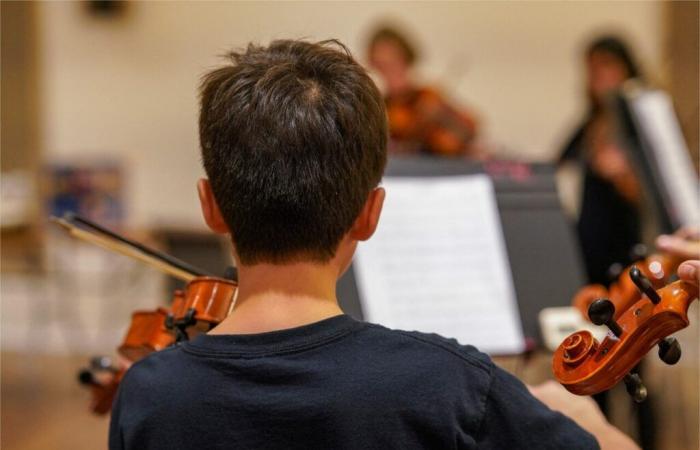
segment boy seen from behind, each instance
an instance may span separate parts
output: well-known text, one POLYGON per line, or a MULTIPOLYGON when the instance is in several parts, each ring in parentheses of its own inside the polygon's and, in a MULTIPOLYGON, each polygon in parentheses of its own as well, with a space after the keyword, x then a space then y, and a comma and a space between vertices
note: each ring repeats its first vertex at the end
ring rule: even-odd
POLYGON ((352 319, 340 310, 336 297, 336 282, 350 264, 357 243, 371 238, 378 224, 385 193, 379 185, 386 162, 387 125, 383 99, 366 72, 337 40, 318 43, 284 40, 230 54, 231 62, 205 76, 201 88, 200 139, 207 180, 200 180, 198 187, 204 218, 212 231, 231 235, 239 277, 238 295, 232 314, 208 334, 156 353, 133 365, 122 381, 113 410, 109 444, 111 449, 190 449, 194 448, 293 449, 479 448, 484 449, 593 449, 610 444, 622 449, 634 444, 607 423, 591 403, 549 387, 547 398, 563 399, 583 427, 537 400, 520 381, 497 367, 476 349, 436 335, 393 330, 352 319))

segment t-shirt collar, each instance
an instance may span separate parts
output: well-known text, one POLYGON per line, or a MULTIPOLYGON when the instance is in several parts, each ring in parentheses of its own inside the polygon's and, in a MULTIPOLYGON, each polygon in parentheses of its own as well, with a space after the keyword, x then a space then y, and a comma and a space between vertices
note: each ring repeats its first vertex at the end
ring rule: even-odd
POLYGON ((210 355, 233 356, 260 355, 298 351, 339 338, 362 326, 362 323, 345 314, 341 314, 313 323, 293 328, 255 334, 202 334, 183 344, 183 349, 187 352, 210 355))

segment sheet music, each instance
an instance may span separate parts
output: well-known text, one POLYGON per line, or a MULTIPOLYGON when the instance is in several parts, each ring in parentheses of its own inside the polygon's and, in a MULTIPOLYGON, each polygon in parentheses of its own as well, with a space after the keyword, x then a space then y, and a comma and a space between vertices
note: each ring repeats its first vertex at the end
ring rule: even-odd
POLYGON ((451 177, 386 177, 383 182, 387 195, 379 226, 374 237, 358 246, 354 266, 365 319, 391 328, 435 333, 455 338, 462 344, 470 344, 490 354, 512 354, 522 352, 525 346, 505 245, 491 180, 485 175, 451 177))
POLYGON ((686 226, 697 226, 700 221, 700 187, 697 176, 674 111, 670 97, 664 91, 645 91, 634 98, 632 104, 643 131, 649 141, 669 197, 673 211, 679 222, 686 226))

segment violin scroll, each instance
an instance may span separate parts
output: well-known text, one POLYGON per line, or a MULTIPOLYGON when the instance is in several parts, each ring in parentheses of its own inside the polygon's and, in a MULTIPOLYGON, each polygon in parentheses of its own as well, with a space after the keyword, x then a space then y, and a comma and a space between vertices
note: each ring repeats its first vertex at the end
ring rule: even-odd
POLYGON ((608 327, 610 331, 600 343, 587 331, 579 331, 567 337, 554 352, 552 365, 555 378, 570 392, 580 395, 592 395, 609 389, 624 380, 628 391, 636 401, 643 401, 647 392, 638 375, 631 372, 643 357, 658 344, 660 358, 667 364, 674 364, 681 358, 680 344, 669 335, 689 325, 687 313, 690 303, 698 297, 698 286, 684 281, 676 281, 656 291, 644 293, 638 301, 625 311, 615 311, 615 307, 609 300, 599 299, 591 304, 589 315, 594 322, 608 327))
POLYGON ((94 413, 100 415, 105 414, 111 410, 113 399, 116 394, 119 384, 124 373, 124 369, 120 369, 114 366, 110 357, 103 356, 91 358, 89 367, 79 371, 78 376, 78 380, 80 384, 87 386, 91 389, 92 396, 89 408, 94 413))
POLYGON ((589 331, 584 330, 575 333, 566 338, 562 344, 563 352, 563 358, 564 364, 571 367, 575 367, 581 363, 590 353, 595 353, 599 345, 598 341, 595 339, 589 331))

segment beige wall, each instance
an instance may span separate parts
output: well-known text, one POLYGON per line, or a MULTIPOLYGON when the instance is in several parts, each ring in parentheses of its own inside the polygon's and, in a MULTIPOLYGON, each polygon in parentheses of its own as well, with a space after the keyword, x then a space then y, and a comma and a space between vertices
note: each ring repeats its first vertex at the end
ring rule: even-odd
POLYGON ((382 18, 393 18, 414 31, 426 57, 421 67, 423 76, 436 81, 464 103, 474 107, 484 120, 486 137, 502 146, 501 155, 538 160, 550 159, 582 111, 580 51, 588 38, 600 30, 620 30, 632 40, 647 68, 661 64, 661 4, 656 2, 427 3, 182 3, 162 2, 131 3, 124 16, 113 20, 87 15, 84 4, 49 2, 38 7, 41 45, 42 147, 47 159, 117 155, 129 162, 129 213, 134 224, 174 223, 183 224, 199 223, 194 185, 200 174, 196 128, 196 86, 200 74, 217 63, 216 55, 252 40, 262 42, 277 37, 341 38, 361 57, 366 33, 382 18))

